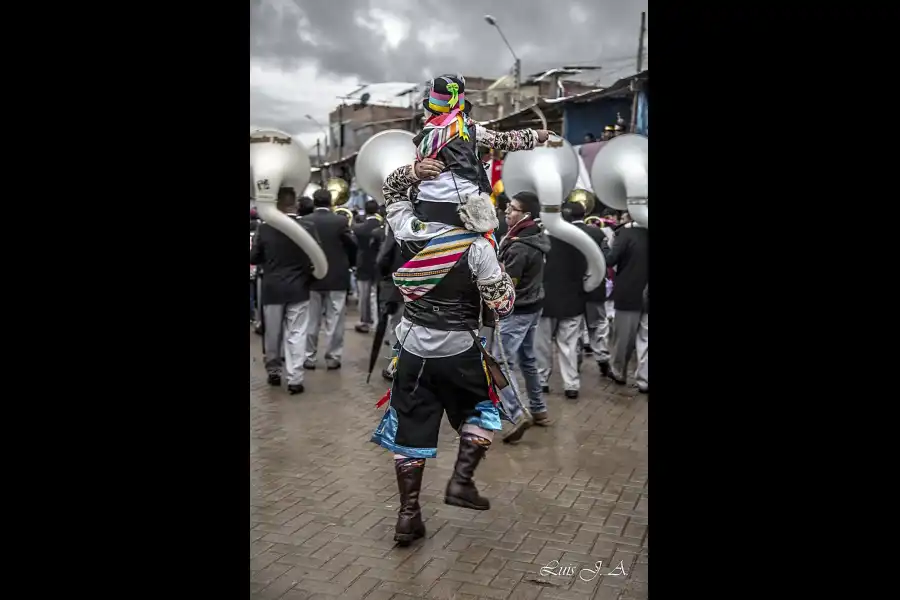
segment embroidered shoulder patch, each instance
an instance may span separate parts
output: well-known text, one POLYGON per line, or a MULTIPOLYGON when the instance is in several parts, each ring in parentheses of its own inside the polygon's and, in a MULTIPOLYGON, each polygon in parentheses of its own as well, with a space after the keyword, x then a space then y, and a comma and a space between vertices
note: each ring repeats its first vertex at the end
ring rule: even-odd
POLYGON ((411 226, 413 230, 413 231, 418 232, 424 231, 426 228, 426 224, 422 222, 415 218, 412 222, 411 226))

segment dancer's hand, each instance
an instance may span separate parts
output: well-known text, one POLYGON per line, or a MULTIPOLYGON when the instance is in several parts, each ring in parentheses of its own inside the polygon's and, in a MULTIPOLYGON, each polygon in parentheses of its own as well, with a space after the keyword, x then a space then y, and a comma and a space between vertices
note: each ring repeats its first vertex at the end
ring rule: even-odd
POLYGON ((416 177, 420 180, 429 180, 438 176, 444 170, 444 163, 435 159, 425 158, 420 161, 416 162, 414 166, 414 170, 416 177))

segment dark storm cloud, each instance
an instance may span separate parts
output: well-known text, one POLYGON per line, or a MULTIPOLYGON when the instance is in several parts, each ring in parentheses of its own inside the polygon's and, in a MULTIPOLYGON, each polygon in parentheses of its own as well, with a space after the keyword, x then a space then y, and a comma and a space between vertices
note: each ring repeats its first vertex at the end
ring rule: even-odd
POLYGON ((482 76, 498 76, 510 70, 512 59, 496 30, 484 21, 484 14, 493 14, 522 61, 524 74, 564 64, 601 64, 608 72, 603 81, 629 75, 634 69, 641 10, 647 10, 647 0, 414 0, 410 2, 391 0, 252 0, 251 5, 251 55, 256 59, 285 68, 294 68, 301 64, 315 64, 323 74, 358 77, 363 82, 424 80, 426 75, 449 71, 482 76), (395 48, 387 48, 379 30, 357 25, 356 16, 372 22, 367 14, 370 9, 378 9, 410 22, 409 35, 395 48), (457 31, 463 36, 457 40, 431 49, 415 35, 429 25, 438 26, 443 33, 457 31))

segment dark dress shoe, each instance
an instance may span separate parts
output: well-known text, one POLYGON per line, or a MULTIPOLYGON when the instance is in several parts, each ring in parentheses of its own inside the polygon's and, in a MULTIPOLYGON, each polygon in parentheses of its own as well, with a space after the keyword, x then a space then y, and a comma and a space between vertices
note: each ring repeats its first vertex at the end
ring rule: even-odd
POLYGON ((287 388, 288 393, 291 395, 299 394, 304 392, 304 388, 303 384, 290 384, 287 388))
POLYGON ((277 373, 269 373, 267 377, 267 384, 274 386, 281 386, 281 376, 277 373))
POLYGON ((619 379, 615 376, 611 370, 607 373, 607 377, 613 380, 616 384, 621 385, 625 385, 627 380, 623 379, 619 379))
POLYGON ((564 394, 566 398, 571 399, 577 399, 579 395, 579 391, 577 390, 565 390, 564 394))

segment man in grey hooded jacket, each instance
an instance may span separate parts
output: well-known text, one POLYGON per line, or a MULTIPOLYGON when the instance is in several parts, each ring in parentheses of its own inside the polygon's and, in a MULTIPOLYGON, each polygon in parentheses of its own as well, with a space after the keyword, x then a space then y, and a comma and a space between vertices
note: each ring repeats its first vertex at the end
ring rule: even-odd
MULTIPOLYGON (((532 424, 543 426, 551 424, 543 397, 535 350, 535 339, 542 312, 544 295, 543 278, 546 255, 550 248, 550 240, 533 218, 539 215, 540 204, 536 195, 526 192, 522 192, 513 197, 507 206, 505 218, 510 230, 499 243, 499 257, 515 286, 516 293, 513 314, 497 325, 502 348, 495 347, 493 355, 506 363, 510 373, 518 366, 523 371, 530 408, 530 413, 510 415, 516 425, 502 437, 504 442, 517 442, 532 424)), ((517 403, 504 403, 504 408, 512 404, 514 413, 517 403)), ((512 385, 516 385, 513 377, 512 385)))

